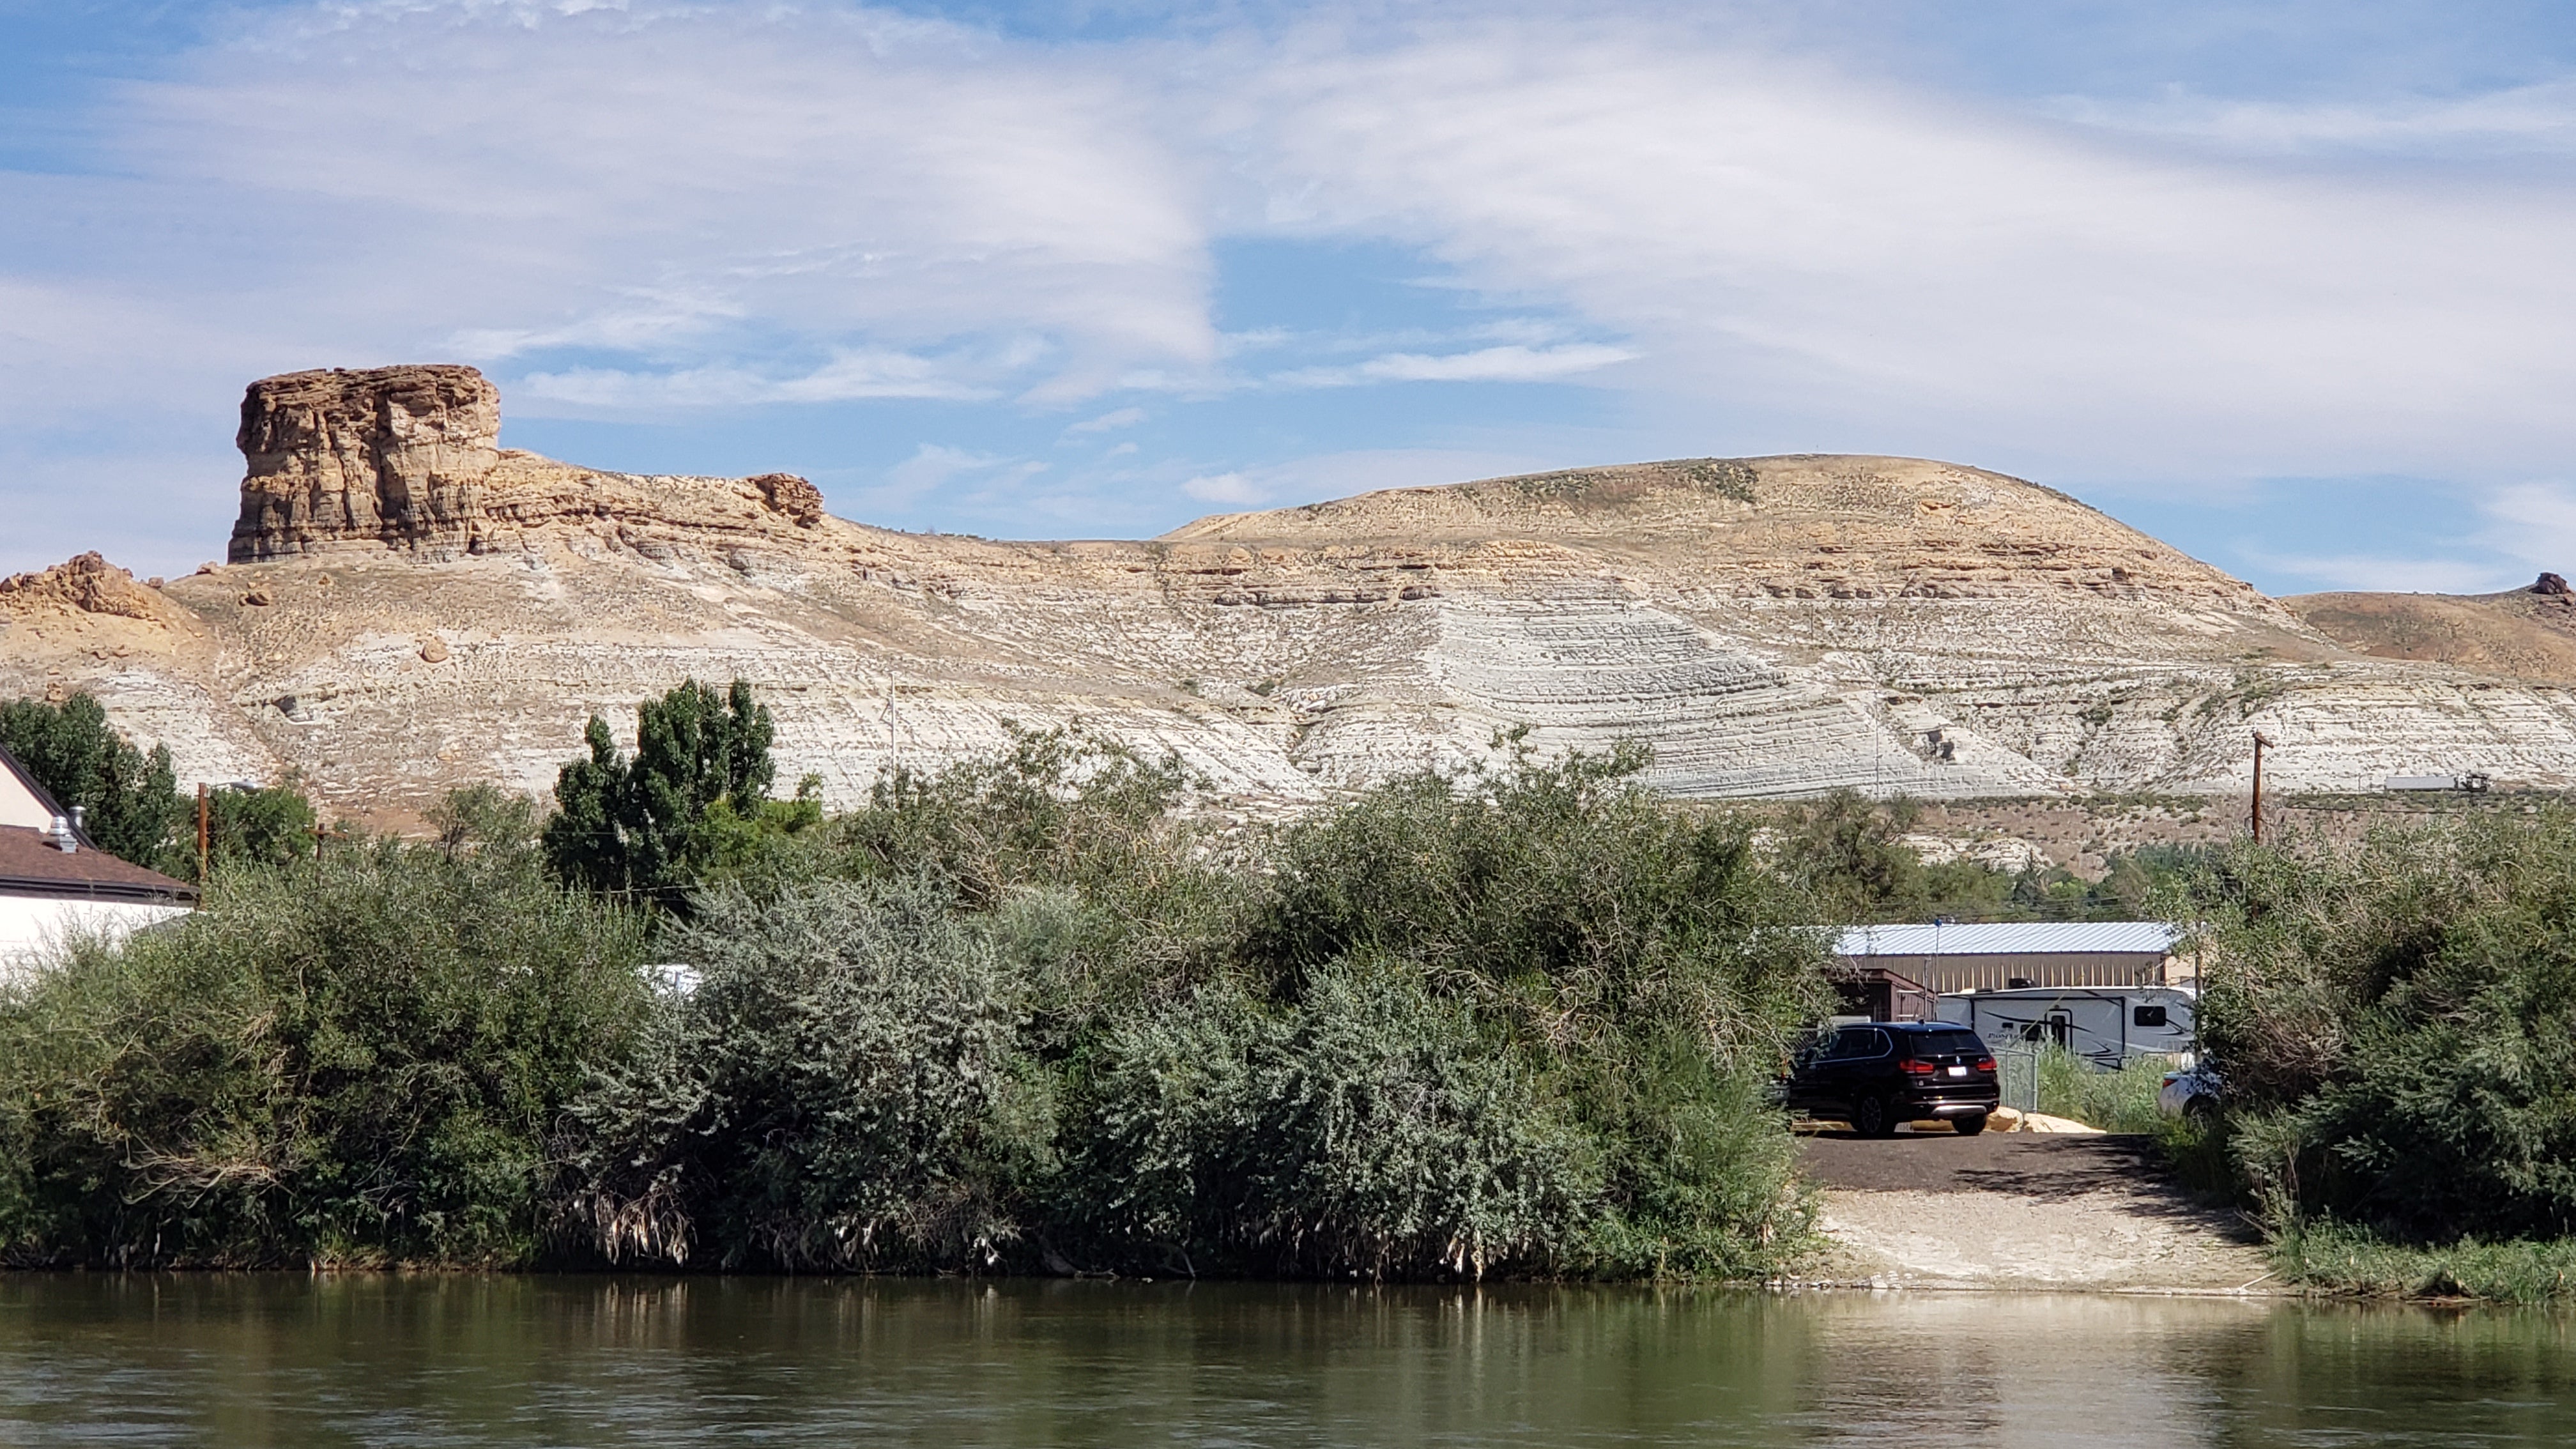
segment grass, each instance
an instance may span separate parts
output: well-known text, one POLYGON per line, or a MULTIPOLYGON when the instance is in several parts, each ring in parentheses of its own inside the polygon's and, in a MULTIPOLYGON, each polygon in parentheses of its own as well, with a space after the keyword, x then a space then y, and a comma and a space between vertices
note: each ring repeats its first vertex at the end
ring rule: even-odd
POLYGON ((2043 1114, 2068 1118, 2112 1133, 2158 1133, 2166 1126, 2156 1101, 2168 1064, 2163 1057, 2135 1057, 2119 1072, 2097 1072, 2087 1060, 2066 1049, 2051 1047, 2039 1059, 2039 1105, 2043 1114))
POLYGON ((2269 1250, 2282 1282, 2338 1295, 2392 1298, 2464 1298, 2515 1304, 2566 1303, 2576 1295, 2576 1239, 2515 1239, 2484 1241, 2472 1238, 2441 1246, 2416 1246, 2391 1242, 2368 1229, 2317 1217, 2275 1231, 2269 1250))

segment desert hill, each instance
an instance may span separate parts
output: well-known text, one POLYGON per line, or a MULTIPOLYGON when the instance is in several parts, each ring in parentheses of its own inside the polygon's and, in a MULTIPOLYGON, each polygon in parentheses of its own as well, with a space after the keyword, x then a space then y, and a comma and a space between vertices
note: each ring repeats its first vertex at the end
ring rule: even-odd
POLYGON ((2544 574, 2534 587, 2484 595, 2333 592, 2288 597, 2280 603, 2308 625, 2355 652, 2381 657, 2437 662, 2504 677, 2554 684, 2576 684, 2576 597, 2556 574, 2544 574))
POLYGON ((1147 542, 1012 543, 884 530, 829 517, 804 479, 643 476, 593 470, 499 447, 499 395, 472 368, 410 367, 292 374, 250 386, 239 440, 249 464, 228 563, 167 583, 141 584, 94 555, 0 584, 0 696, 91 689, 129 731, 170 743, 187 778, 264 779, 295 769, 334 809, 415 806, 467 780, 544 789, 593 710, 631 730, 633 702, 686 676, 752 679, 777 707, 784 779, 812 771, 846 804, 892 762, 932 765, 999 743, 1004 722, 1076 721, 1182 755, 1226 790, 1251 801, 1303 799, 1425 761, 1475 758, 1498 728, 1525 722, 1550 749, 1641 737, 1657 748, 1656 782, 1687 796, 1772 796, 1850 786, 1939 798, 2242 790, 2248 730, 2266 729, 2283 789, 2364 789, 2395 773, 2471 770, 2551 787, 2576 781, 2576 699, 2563 688, 2358 653, 2247 585, 2051 489, 1977 469, 1915 459, 1833 456, 1679 460, 1367 494, 1307 507, 1211 517, 1147 542))

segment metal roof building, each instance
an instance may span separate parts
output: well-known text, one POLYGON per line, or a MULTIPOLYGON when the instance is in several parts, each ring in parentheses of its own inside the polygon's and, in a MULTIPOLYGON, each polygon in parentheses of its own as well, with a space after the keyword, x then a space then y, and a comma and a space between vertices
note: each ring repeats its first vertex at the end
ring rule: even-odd
POLYGON ((1891 970, 1940 994, 2035 987, 2125 987, 2165 985, 2168 961, 2179 932, 2169 924, 2154 922, 2038 922, 2018 923, 1878 925, 1847 930, 1837 941, 1836 954, 1846 965, 1891 970))

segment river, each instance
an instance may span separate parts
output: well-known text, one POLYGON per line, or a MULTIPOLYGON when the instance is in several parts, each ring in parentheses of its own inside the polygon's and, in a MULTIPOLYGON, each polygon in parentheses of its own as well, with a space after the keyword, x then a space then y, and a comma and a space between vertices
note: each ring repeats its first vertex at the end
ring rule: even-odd
POLYGON ((2576 1321, 2542 1313, 2075 1295, 1798 1294, 1607 1288, 1396 1289, 1155 1283, 0 1273, 0 1445, 1102 1445, 1897 1445, 1918 1446, 2487 1445, 2576 1443, 2576 1321))

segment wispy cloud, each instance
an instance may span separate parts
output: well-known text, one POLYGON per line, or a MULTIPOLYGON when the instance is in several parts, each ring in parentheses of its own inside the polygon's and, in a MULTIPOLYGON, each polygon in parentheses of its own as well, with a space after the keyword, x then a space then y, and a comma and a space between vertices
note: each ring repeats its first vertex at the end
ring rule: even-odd
POLYGON ((740 365, 716 365, 660 373, 592 368, 525 374, 518 382, 528 398, 614 412, 640 411, 673 407, 734 407, 771 403, 815 403, 888 398, 971 400, 997 396, 995 389, 960 380, 936 360, 895 352, 846 352, 821 366, 792 376, 774 376, 740 365))
POLYGON ((1357 386, 1378 383, 1443 381, 1456 382, 1527 382, 1556 380, 1598 370, 1639 356, 1631 350, 1592 343, 1541 348, 1511 345, 1452 354, 1388 353, 1353 365, 1300 368, 1270 375, 1272 385, 1309 388, 1357 386))
MULTIPOLYGON (((1584 436, 1595 457, 1834 448, 1947 455, 2065 482, 2159 478, 2217 494, 2261 477, 2414 473, 2488 491, 2494 516, 2447 554, 2524 563, 2576 530, 2541 483, 2576 453, 2576 177, 2576 81, 2306 94, 2126 87, 2035 106, 1886 74, 1861 10, 1800 7, 1795 48, 1767 43, 1791 8, 1747 0, 1718 14, 1649 1, 1232 12, 1065 44, 835 0, 759 6, 393 0, 246 9, 221 42, 167 60, 58 127, 77 139, 57 168, 0 173, 0 427, 37 452, 0 482, 0 518, 38 517, 37 478, 140 475, 182 456, 163 515, 219 539, 231 512, 228 410, 249 377, 292 368, 454 358, 491 367, 512 411, 719 426, 766 408, 848 409, 854 438, 925 399, 956 405, 960 457, 850 463, 842 477, 919 522, 1050 510, 1078 529, 1208 504, 1306 499, 1451 458, 1449 478, 1586 457, 1463 461, 1523 420, 1517 403, 1390 423, 1364 390, 1445 381, 1565 389, 1618 420, 1584 436), (1149 405, 1164 463, 1103 469, 1078 489, 1015 458, 1134 424, 1149 405), (1230 242, 1365 251, 1377 290, 1333 291, 1333 274, 1219 277, 1230 242), (1437 314, 1381 315, 1385 290, 1441 298, 1437 314), (1265 406, 1295 427, 1246 425, 1265 406)), ((2322 549, 2303 577, 2465 578, 2418 557, 2395 522, 2387 546, 2322 549)), ((0 568, 37 563, 29 533, 0 529, 0 568)), ((1482 389, 1415 389, 1421 415, 1482 389)))
POLYGON ((1144 408, 1126 406, 1071 425, 1064 430, 1069 435, 1097 434, 1133 426, 1146 420, 1148 414, 1144 408))
POLYGON ((2151 100, 2116 102, 2074 96, 2058 103, 2053 110, 2078 123, 2145 136, 2184 139, 2246 153, 2290 155, 2349 151, 2403 155, 2475 153, 2564 153, 2576 150, 2576 80, 2561 80, 2461 96, 2396 95, 2365 103, 2348 99, 2296 102, 2208 96, 2177 88, 2151 100))

